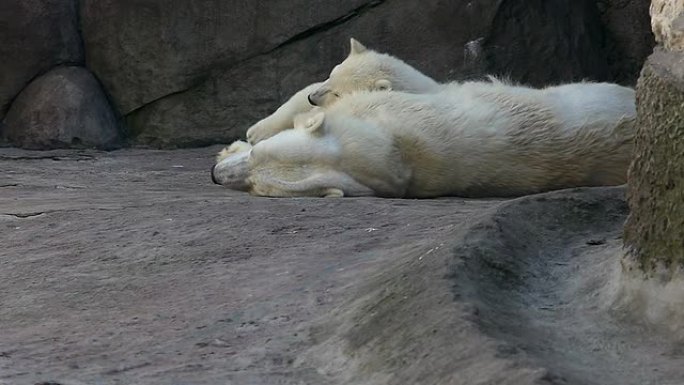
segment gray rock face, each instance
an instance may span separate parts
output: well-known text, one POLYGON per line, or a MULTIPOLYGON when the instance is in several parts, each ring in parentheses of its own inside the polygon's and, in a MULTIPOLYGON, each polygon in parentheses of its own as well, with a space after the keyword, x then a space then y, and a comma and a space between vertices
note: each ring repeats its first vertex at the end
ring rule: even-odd
POLYGON ((633 85, 641 63, 653 45, 647 14, 647 0, 533 0, 522 2, 494 0, 429 0, 420 2, 409 0, 278 0, 266 1, 220 0, 63 0, 8 0, 0 2, 0 36, 4 37, 0 57, 12 59, 0 61, 0 120, 21 90, 36 76, 62 64, 87 65, 103 86, 128 125, 131 143, 163 147, 192 146, 231 141, 243 136, 248 127, 274 110, 289 96, 309 83, 326 78, 331 68, 346 57, 349 37, 357 38, 371 48, 396 55, 439 81, 460 80, 492 73, 535 86, 583 79, 612 80, 633 85))
POLYGON ((2 40, 0 47, 0 119, 5 115, 13 98, 35 77, 59 64, 83 64, 83 48, 78 29, 78 0, 2 0, 0 4, 0 36, 2 40))
POLYGON ((118 148, 122 142, 120 125, 116 114, 110 105, 99 83, 89 71, 81 67, 59 67, 36 79, 19 94, 6 116, 4 134, 10 143, 19 147, 30 149, 47 149, 69 147, 94 147, 104 149, 118 148))
POLYGON ((487 73, 506 75, 516 81, 539 86, 561 81, 598 80, 610 80, 607 59, 603 50, 603 31, 596 3, 592 0, 534 0, 525 2, 509 1, 501 2, 484 43, 487 60, 487 73))
POLYGON ((346 57, 349 36, 355 37, 370 47, 396 55, 440 81, 456 80, 491 71, 533 84, 584 79, 608 79, 608 66, 602 48, 602 26, 594 1, 554 0, 552 5, 539 1, 514 6, 497 0, 473 1, 371 1, 311 3, 303 0, 295 2, 276 1, 266 7, 256 3, 206 1, 198 6, 158 0, 145 2, 85 2, 82 10, 88 64, 105 85, 126 117, 135 143, 165 147, 198 145, 229 141, 242 136, 249 126, 272 111, 290 95, 313 81, 325 79, 332 67, 346 57), (476 50, 484 42, 485 51, 476 50))
POLYGON ((229 68, 252 57, 265 54, 298 34, 346 15, 369 1, 359 0, 344 1, 330 0, 317 1, 303 0, 248 1, 240 0, 160 0, 136 1, 124 0, 114 1, 86 0, 82 3, 82 18, 88 65, 103 82, 124 114, 172 93, 182 92, 210 77, 213 70, 229 68))
POLYGON ((649 6, 652 0, 596 0, 605 29, 605 49, 608 59, 612 79, 618 83, 635 86, 641 68, 645 60, 651 53, 655 44, 655 40, 651 30, 649 14, 649 6))

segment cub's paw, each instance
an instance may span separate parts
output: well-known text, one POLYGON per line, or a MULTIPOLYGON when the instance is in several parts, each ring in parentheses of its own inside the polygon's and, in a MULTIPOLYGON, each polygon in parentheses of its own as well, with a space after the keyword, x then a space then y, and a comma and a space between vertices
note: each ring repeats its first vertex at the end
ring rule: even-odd
POLYGON ((243 152, 249 151, 252 147, 249 143, 241 140, 237 140, 230 145, 219 152, 216 157, 216 163, 217 163, 228 157, 233 154, 243 152))

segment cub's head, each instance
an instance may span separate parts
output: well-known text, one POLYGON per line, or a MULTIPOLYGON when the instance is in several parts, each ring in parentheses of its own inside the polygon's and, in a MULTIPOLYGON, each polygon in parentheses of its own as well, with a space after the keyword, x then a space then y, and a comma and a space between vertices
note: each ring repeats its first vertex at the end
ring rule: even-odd
POLYGON ((399 60, 388 55, 381 54, 367 48, 355 39, 350 38, 350 53, 344 61, 333 68, 327 80, 315 91, 309 95, 309 100, 312 105, 324 107, 333 103, 342 96, 356 91, 371 90, 392 90, 392 61, 399 60))

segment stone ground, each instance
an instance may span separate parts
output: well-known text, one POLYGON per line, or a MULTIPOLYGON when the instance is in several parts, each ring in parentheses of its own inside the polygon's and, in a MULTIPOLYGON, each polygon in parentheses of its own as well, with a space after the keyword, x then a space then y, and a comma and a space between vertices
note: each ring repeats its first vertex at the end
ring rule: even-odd
POLYGON ((171 151, 125 150, 113 152, 71 151, 32 152, 0 148, 0 384, 194 384, 684 384, 684 344, 655 327, 634 321, 630 308, 613 306, 619 271, 620 236, 627 209, 622 188, 578 189, 509 200, 471 200, 456 198, 431 200, 353 199, 270 199, 253 197, 212 185, 208 177, 216 148, 171 151))

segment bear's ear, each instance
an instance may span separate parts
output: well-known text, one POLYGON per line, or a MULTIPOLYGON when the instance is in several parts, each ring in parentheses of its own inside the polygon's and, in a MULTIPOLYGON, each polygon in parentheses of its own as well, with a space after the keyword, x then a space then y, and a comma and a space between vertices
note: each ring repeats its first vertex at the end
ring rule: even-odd
POLYGON ((388 91, 392 90, 392 85, 390 80, 386 79, 380 79, 375 82, 374 89, 378 91, 388 91))
POLYGON ((353 38, 351 38, 350 41, 350 55, 354 55, 363 53, 363 52, 367 51, 367 48, 362 44, 360 42, 353 38))
POLYGON ((319 111, 307 119, 304 125, 304 129, 311 133, 314 133, 320 130, 323 125, 325 118, 325 114, 323 111, 319 111))

